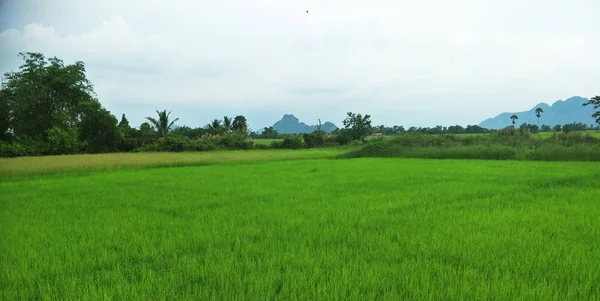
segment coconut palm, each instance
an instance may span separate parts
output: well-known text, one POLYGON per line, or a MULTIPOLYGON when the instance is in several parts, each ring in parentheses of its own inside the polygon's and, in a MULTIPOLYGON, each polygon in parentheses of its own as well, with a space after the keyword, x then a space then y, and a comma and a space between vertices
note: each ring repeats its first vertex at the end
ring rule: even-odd
POLYGON ((230 133, 232 128, 232 119, 226 116, 224 116, 223 123, 223 129, 226 134, 230 133))
POLYGON ((537 120, 538 120, 537 123, 538 129, 539 127, 539 118, 540 118, 542 113, 544 112, 543 109, 538 107, 537 109, 536 107, 536 111, 535 109, 537 120))
POLYGON ((512 121, 513 126, 515 125, 516 121, 518 118, 518 116, 517 115, 514 115, 510 116, 510 118, 512 121))
POLYGON ((146 117, 147 120, 150 121, 157 131, 160 137, 166 137, 168 134, 170 129, 179 118, 177 118, 169 122, 169 115, 171 114, 170 110, 167 114, 166 110, 162 111, 162 112, 157 110, 158 118, 158 120, 151 117, 146 117))
POLYGON ((217 119, 214 119, 211 123, 207 125, 207 127, 212 134, 217 134, 221 133, 223 129, 221 121, 217 119))

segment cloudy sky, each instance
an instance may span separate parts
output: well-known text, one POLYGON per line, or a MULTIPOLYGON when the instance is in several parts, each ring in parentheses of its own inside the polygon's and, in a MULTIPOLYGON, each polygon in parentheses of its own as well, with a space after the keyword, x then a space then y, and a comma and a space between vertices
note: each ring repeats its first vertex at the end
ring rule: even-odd
POLYGON ((247 116, 251 127, 256 129, 273 124, 286 113, 294 114, 303 121, 313 125, 320 118, 340 125, 347 111, 371 114, 374 124, 427 126, 477 123, 502 112, 527 110, 540 102, 550 103, 576 95, 589 98, 600 93, 600 0, 429 0, 409 1, 387 0, 179 0, 159 1, 137 0, 0 0, 0 73, 17 69, 21 62, 17 56, 19 51, 32 51, 58 57, 69 63, 79 60, 86 62, 87 73, 102 103, 117 117, 125 113, 132 124, 138 125, 157 110, 167 109, 185 125, 202 126, 214 118, 242 114, 247 116))

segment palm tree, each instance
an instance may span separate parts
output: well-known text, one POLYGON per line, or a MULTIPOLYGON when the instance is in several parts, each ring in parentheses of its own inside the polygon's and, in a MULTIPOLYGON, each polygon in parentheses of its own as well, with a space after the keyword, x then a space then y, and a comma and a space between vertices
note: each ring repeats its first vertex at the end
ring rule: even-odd
POLYGON ((157 110, 158 118, 159 116, 158 120, 151 117, 146 117, 146 119, 152 123, 152 124, 156 129, 160 137, 166 137, 168 134, 170 129, 179 118, 177 118, 169 122, 169 115, 171 114, 170 110, 167 114, 166 110, 162 111, 162 112, 157 110))
POLYGON ((232 125, 232 129, 238 132, 242 133, 246 133, 248 127, 246 118, 242 115, 237 115, 233 120, 232 125))
POLYGON ((536 111, 535 109, 537 120, 538 120, 537 123, 538 129, 539 127, 539 118, 540 118, 542 113, 544 112, 543 109, 538 107, 537 109, 536 107, 536 111))
POLYGON ((222 127, 221 121, 217 119, 214 119, 211 123, 207 125, 208 128, 211 133, 212 131, 212 134, 217 134, 221 132, 223 128, 222 127))
POLYGON ((230 133, 230 132, 232 128, 232 119, 226 116, 224 116, 223 123, 223 129, 227 134, 230 133))
POLYGON ((510 118, 512 121, 513 126, 515 125, 516 121, 518 118, 518 116, 517 115, 514 115, 510 116, 510 118))

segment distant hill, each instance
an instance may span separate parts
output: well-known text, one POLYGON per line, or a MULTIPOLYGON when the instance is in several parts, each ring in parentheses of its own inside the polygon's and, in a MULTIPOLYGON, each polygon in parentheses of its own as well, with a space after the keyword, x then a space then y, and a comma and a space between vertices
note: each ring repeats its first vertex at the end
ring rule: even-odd
MULTIPOLYGON (((308 125, 303 122, 300 122, 298 118, 291 114, 285 114, 282 119, 276 122, 272 127, 278 132, 284 134, 291 134, 308 133, 313 132, 317 129, 317 125, 308 125)), ((321 125, 322 130, 329 133, 334 131, 339 128, 334 124, 330 122, 326 122, 321 125)))
POLYGON ((540 126, 544 124, 552 126, 559 124, 580 123, 590 125, 595 124, 595 120, 591 117, 595 110, 590 106, 582 106, 588 99, 576 96, 563 101, 559 100, 550 105, 543 103, 538 104, 528 111, 520 112, 505 112, 493 118, 490 118, 480 123, 479 126, 490 129, 500 129, 512 125, 511 117, 514 113, 520 119, 516 120, 516 125, 518 126, 524 123, 533 124, 537 124, 537 118, 535 112, 536 108, 540 107, 544 111, 540 119, 540 126))

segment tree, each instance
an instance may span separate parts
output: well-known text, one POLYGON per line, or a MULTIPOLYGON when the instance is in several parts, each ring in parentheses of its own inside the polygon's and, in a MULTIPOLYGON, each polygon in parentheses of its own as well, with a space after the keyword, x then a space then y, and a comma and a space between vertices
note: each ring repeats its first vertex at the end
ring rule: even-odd
POLYGON ((10 122, 10 114, 9 110, 8 99, 3 90, 0 90, 0 140, 6 140, 9 138, 10 122))
POLYGON ((229 134, 231 132, 232 128, 232 119, 227 116, 224 116, 223 123, 223 131, 227 134, 229 134))
POLYGON ((216 135, 222 133, 223 129, 221 120, 215 119, 211 122, 211 123, 207 125, 207 127, 210 133, 214 135, 216 135))
POLYGON ((354 140, 364 140, 371 132, 372 127, 371 124, 370 115, 364 115, 348 112, 346 119, 343 120, 344 129, 340 132, 341 136, 340 143, 347 143, 354 140))
POLYGON ((277 130, 275 130, 272 126, 270 127, 265 127, 263 131, 260 135, 261 138, 268 139, 275 139, 277 138, 279 134, 277 130))
POLYGON ((56 127, 65 129, 76 125, 80 118, 81 113, 78 109, 81 103, 91 100, 95 94, 92 86, 85 75, 85 64, 79 61, 67 66, 61 60, 55 57, 47 59, 40 53, 22 52, 18 54, 26 61, 21 65, 19 71, 5 73, 2 84, 2 89, 7 99, 7 104, 10 114, 11 128, 15 136, 32 138, 38 140, 45 140, 49 129, 56 127))
POLYGON ((516 121, 517 119, 518 121, 518 116, 516 115, 512 115, 511 117, 510 115, 510 120, 511 118, 513 126, 515 125, 516 121))
POLYGON ((552 128, 548 125, 544 124, 543 126, 542 124, 541 131, 544 132, 548 132, 552 131, 552 128))
MULTIPOLYGON (((585 106, 592 105, 593 109, 599 109, 600 107, 600 96, 596 96, 592 98, 582 105, 585 106)), ((597 122, 600 126, 600 110, 598 111, 597 111, 591 116, 596 119, 596 124, 597 122)))
POLYGON ((115 151, 117 150, 122 138, 119 131, 118 122, 117 118, 111 114, 109 111, 102 107, 99 101, 94 99, 94 100, 88 102, 83 105, 81 121, 79 128, 79 139, 87 142, 86 150, 93 153, 97 153, 115 151))
POLYGON ((234 131, 242 133, 246 133, 248 128, 247 121, 244 115, 238 115, 233 119, 232 128, 234 131))
POLYGON ((129 129, 131 128, 127 119, 125 115, 126 114, 122 114, 122 116, 121 120, 118 125, 119 128, 129 129))
POLYGON ((537 109, 536 107, 535 113, 536 111, 537 123, 538 128, 539 126, 539 120, 540 118, 542 113, 544 112, 542 108, 538 107, 537 109))
POLYGON ((159 116, 158 120, 151 117, 146 117, 147 120, 154 126, 158 133, 159 137, 166 137, 168 134, 170 129, 179 118, 177 118, 169 122, 169 116, 171 112, 166 113, 166 110, 162 111, 162 112, 157 110, 158 118, 159 116))
POLYGON ((149 123, 145 122, 140 125, 140 127, 138 133, 138 141, 139 146, 142 146, 152 140, 155 139, 156 135, 155 129, 153 129, 151 125, 149 123))

